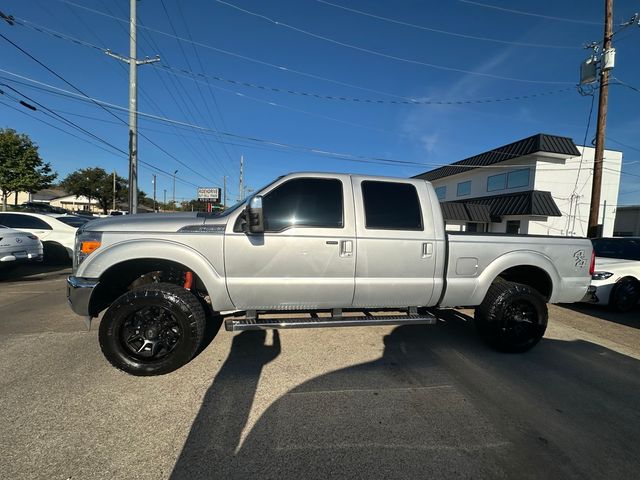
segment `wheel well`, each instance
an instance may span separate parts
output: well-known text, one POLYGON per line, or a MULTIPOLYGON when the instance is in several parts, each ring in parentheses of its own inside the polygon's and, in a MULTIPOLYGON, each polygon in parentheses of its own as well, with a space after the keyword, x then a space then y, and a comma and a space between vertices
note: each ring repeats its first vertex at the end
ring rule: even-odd
POLYGON ((521 265, 523 266, 512 267, 500 273, 498 277, 506 281, 518 283, 526 285, 538 291, 547 301, 550 299, 553 289, 553 284, 551 279, 547 273, 542 269, 538 267, 527 265, 521 265))
POLYGON ((191 272, 193 276, 191 291, 204 302, 208 297, 208 293, 202 281, 185 265, 169 260, 149 258, 130 260, 113 265, 101 275, 100 282, 92 294, 89 310, 92 315, 96 316, 117 298, 128 291, 149 283, 167 282, 182 286, 185 285, 187 271, 191 272))

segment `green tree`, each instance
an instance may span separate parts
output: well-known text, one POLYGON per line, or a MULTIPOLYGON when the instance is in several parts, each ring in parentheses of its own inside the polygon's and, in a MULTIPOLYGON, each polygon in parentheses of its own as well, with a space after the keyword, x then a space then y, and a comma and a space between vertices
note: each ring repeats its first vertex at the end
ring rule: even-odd
MULTIPOLYGON (((103 169, 99 167, 90 167, 75 171, 66 176, 60 185, 69 193, 78 196, 83 196, 87 197, 89 201, 96 199, 104 214, 112 207, 114 198, 114 187, 113 174, 107 172, 103 169)), ((116 174, 116 180, 115 197, 116 201, 126 201, 128 196, 125 179, 116 174)))
POLYGON ((3 211, 7 210, 7 199, 10 193, 15 192, 15 203, 17 204, 18 192, 23 191, 33 193, 50 186, 57 174, 53 172, 49 163, 45 163, 39 155, 37 145, 25 134, 17 133, 14 129, 0 129, 0 189, 2 193, 2 203, 3 211))

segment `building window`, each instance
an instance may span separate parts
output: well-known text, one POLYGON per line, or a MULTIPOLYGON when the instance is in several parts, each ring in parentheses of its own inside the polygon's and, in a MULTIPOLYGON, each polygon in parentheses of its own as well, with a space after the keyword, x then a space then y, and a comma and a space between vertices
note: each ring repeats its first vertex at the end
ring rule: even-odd
POLYGON ((504 190, 506 187, 506 174, 501 174, 495 175, 488 177, 487 182, 487 191, 491 191, 504 190))
POLYGON ((446 196, 446 186, 442 186, 435 188, 435 190, 438 200, 442 201, 445 200, 446 196))
POLYGON ((468 232, 474 232, 481 233, 485 232, 485 224, 483 223, 471 222, 467 222, 465 227, 465 231, 468 232))
POLYGON ((508 220, 506 226, 506 233, 511 234, 519 234, 520 232, 520 220, 508 220))
POLYGON ((514 171, 508 173, 507 178, 507 188, 513 188, 524 187, 529 185, 529 169, 523 169, 514 171))
POLYGON ((461 182, 457 184, 457 197, 469 195, 471 192, 471 181, 469 180, 470 181, 461 182))
POLYGON ((365 214, 365 225, 367 229, 415 230, 423 230, 421 211, 417 190, 413 185, 406 183, 371 181, 362 181, 362 190, 365 214))

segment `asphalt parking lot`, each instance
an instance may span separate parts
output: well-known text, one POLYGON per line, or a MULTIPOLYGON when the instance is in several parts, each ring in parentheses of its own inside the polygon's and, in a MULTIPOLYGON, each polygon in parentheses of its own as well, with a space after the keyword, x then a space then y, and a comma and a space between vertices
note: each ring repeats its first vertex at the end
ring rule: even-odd
POLYGON ((222 330, 201 354, 184 368, 163 377, 141 378, 127 376, 110 367, 99 350, 96 327, 86 333, 82 320, 67 309, 64 280, 69 269, 42 271, 31 268, 0 280, 0 478, 12 479, 307 478, 581 478, 638 479, 640 432, 640 310, 623 316, 590 306, 550 307, 550 325, 544 341, 528 354, 506 355, 489 350, 479 341, 468 312, 451 312, 435 326, 292 330, 231 334, 222 330))

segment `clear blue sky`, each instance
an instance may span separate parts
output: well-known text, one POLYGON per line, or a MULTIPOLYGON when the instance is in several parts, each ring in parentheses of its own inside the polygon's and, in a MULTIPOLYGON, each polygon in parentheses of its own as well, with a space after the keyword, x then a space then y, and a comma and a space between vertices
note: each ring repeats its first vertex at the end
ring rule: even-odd
MULTIPOLYGON (((236 201, 240 154, 245 156, 245 184, 256 189, 278 175, 300 169, 409 176, 540 132, 568 136, 582 144, 591 100, 569 88, 577 82, 579 63, 588 55, 581 45, 602 39, 603 1, 435 1, 295 0, 272 1, 229 0, 227 4, 213 0, 164 0, 168 16, 160 0, 138 1, 139 31, 139 57, 161 54, 161 63, 139 67, 140 111, 207 128, 203 131, 140 117, 140 131, 170 155, 140 137, 140 159, 169 172, 178 169, 177 198, 194 198, 196 186, 222 185, 222 176, 228 175, 229 201, 236 201), (405 98, 440 101, 499 99, 569 89, 542 97, 511 101, 446 105, 413 105, 390 103, 405 98), (249 137, 364 158, 362 163, 245 139, 249 137), (228 82, 167 71, 166 67, 268 87, 264 89, 228 82), (372 157, 419 163, 424 165, 368 163, 372 157), (335 100, 292 94, 288 90, 350 99, 335 100), (175 34, 204 45, 198 46, 169 37, 175 34), (385 103, 356 102, 351 98, 381 100, 385 103), (225 136, 215 131, 229 132, 239 137, 225 136), (490 9, 477 3, 504 7, 490 9), (507 9, 536 14, 525 15, 507 9), (428 29, 455 33, 450 35, 428 29)), ((2 21, 0 32, 92 97, 125 107, 129 98, 127 66, 100 51, 18 25, 11 27, 2 21)), ((3 13, 123 55, 128 55, 128 25, 85 8, 128 20, 129 0, 31 0, 22 2, 0 1, 3 13)), ((98 149, 98 141, 38 111, 32 112, 14 102, 20 95, 2 86, 12 97, 0 95, 0 124, 27 133, 39 144, 42 157, 53 165, 61 178, 78 167, 100 166, 127 176, 127 156, 98 149), (85 142, 36 121, 37 117, 93 142, 85 142)), ((610 87, 607 148, 624 151, 623 174, 619 204, 640 203, 640 92, 618 85, 610 87)), ((127 126, 97 106, 16 83, 16 78, 0 71, 0 83, 7 84, 122 150, 127 150, 127 126)), ((616 35, 617 61, 613 76, 640 89, 640 65, 637 60, 640 30, 636 25, 616 35)), ((73 89, 0 38, 0 68, 68 91, 73 89)), ((628 19, 640 6, 632 0, 616 0, 614 25, 628 19)), ((172 178, 158 175, 158 198, 171 197, 172 178)), ((145 167, 139 173, 139 186, 151 196, 151 170, 145 167)), ((591 142, 595 132, 595 108, 587 143, 591 142)), ((126 112, 112 110, 118 116, 127 121, 126 112)))

